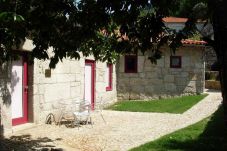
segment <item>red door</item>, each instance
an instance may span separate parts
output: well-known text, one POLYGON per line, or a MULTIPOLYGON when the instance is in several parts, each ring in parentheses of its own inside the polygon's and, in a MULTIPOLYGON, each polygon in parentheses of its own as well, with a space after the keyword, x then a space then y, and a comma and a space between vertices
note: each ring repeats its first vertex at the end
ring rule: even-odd
POLYGON ((95 95, 95 61, 91 60, 85 60, 85 75, 84 80, 85 78, 84 91, 84 96, 85 102, 91 104, 92 108, 93 109, 94 109, 95 95))
POLYGON ((13 126, 21 124, 29 122, 28 121, 28 108, 27 104, 28 100, 28 75, 27 69, 28 69, 26 57, 22 57, 18 60, 16 60, 12 62, 11 79, 11 98, 12 116, 12 124, 13 126))

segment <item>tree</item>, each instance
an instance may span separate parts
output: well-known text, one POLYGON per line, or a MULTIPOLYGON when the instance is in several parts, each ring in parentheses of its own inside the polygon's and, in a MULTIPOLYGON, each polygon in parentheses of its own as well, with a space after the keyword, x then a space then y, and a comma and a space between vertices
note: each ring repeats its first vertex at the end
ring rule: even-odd
MULTIPOLYGON (((51 59, 50 67, 54 67, 57 62, 67 56, 73 58, 80 59, 80 51, 85 56, 92 54, 98 60, 104 61, 107 60, 110 62, 115 60, 119 54, 131 51, 132 47, 137 49, 146 50, 153 46, 153 43, 159 42, 164 36, 160 36, 165 30, 162 20, 163 16, 168 16, 172 9, 168 9, 166 6, 170 4, 176 8, 178 1, 176 0, 167 3, 165 0, 153 1, 151 5, 151 0, 108 0, 47 0, 0 0, 0 51, 1 49, 0 59, 4 61, 15 56, 12 46, 16 45, 19 48, 20 43, 25 40, 25 37, 32 39, 35 46, 31 55, 31 61, 33 58, 44 59, 51 59), (49 46, 52 46, 54 50, 54 56, 49 56, 46 51, 49 46), (147 13, 142 16, 140 12, 145 7, 150 9, 147 13), (123 38, 126 34, 129 40, 123 38), (153 41, 150 42, 151 37, 153 41), (105 33, 101 32, 105 30, 105 33)), ((157 51, 154 56, 159 56, 157 51)))
POLYGON ((191 14, 192 10, 196 4, 203 2, 203 3, 207 3, 209 1, 207 0, 181 0, 179 5, 179 9, 176 11, 172 13, 172 15, 180 17, 189 17, 191 14))
POLYGON ((203 19, 209 22, 213 25, 214 35, 214 40, 212 39, 208 36, 203 37, 204 40, 207 41, 208 45, 212 46, 214 48, 217 58, 218 65, 220 78, 222 95, 223 99, 224 112, 225 116, 225 122, 227 126, 227 49, 226 39, 227 31, 227 19, 225 15, 223 14, 227 14, 227 3, 223 0, 216 1, 210 0, 184 0, 180 2, 180 6, 178 11, 174 12, 175 15, 182 17, 187 17, 193 20, 192 25, 198 19, 203 19), (194 13, 192 12, 195 11, 194 13))
POLYGON ((218 1, 214 1, 210 0, 209 3, 209 10, 212 10, 211 17, 212 22, 214 31, 214 41, 213 41, 209 39, 208 40, 213 46, 216 53, 219 66, 219 70, 221 86, 223 101, 224 110, 225 120, 226 126, 227 124, 227 36, 226 38, 227 32, 227 19, 225 15, 227 14, 227 3, 223 0, 218 1))
MULTIPOLYGON (((181 45, 181 41, 194 33, 195 29, 195 23, 197 19, 193 15, 187 16, 191 10, 186 10, 185 8, 191 9, 193 5, 199 2, 208 2, 210 17, 214 26, 215 36, 214 44, 220 66, 221 84, 222 86, 223 102, 225 109, 226 121, 227 119, 227 80, 227 61, 226 42, 226 17, 223 15, 226 14, 226 3, 222 0, 217 1, 207 0, 195 0, 191 1, 187 0, 174 0, 170 1, 162 0, 47 0, 0 0, 0 60, 5 61, 15 57, 15 51, 12 50, 12 46, 18 46, 27 38, 32 39, 35 47, 30 55, 31 61, 33 58, 44 59, 50 59, 50 67, 55 67, 56 63, 65 57, 69 57, 79 59, 81 53, 85 56, 92 54, 98 60, 112 62, 121 54, 139 51, 153 50, 153 54, 148 58, 153 62, 160 58, 161 54, 159 49, 163 44, 168 43, 173 52, 181 45), (187 22, 185 28, 178 33, 170 32, 163 23, 162 18, 177 13, 184 11, 185 17, 189 17, 187 22), (54 55, 50 56, 46 51, 48 47, 53 47, 53 51, 54 55)), ((207 12, 206 16, 209 16, 207 12)))

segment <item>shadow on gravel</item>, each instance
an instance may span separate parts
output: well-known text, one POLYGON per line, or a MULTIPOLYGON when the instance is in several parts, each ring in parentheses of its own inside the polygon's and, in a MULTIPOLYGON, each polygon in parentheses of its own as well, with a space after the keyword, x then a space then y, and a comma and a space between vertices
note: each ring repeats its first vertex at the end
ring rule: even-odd
POLYGON ((220 92, 221 94, 221 90, 209 89, 207 89, 206 92, 220 92))
MULTIPOLYGON (((3 151, 62 151, 64 150, 60 148, 56 148, 54 145, 50 145, 50 143, 54 141, 46 137, 42 138, 34 139, 32 139, 30 135, 22 135, 20 136, 13 136, 9 138, 0 138, 0 150, 3 151)), ((57 140, 61 140, 60 137, 59 139, 55 139, 57 140)))

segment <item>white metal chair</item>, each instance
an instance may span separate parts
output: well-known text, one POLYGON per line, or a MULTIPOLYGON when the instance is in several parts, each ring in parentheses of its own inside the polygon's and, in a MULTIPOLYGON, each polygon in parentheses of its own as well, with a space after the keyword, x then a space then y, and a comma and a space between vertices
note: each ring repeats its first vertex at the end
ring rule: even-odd
POLYGON ((59 105, 60 103, 60 111, 58 116, 57 114, 57 119, 56 124, 60 126, 61 124, 61 122, 66 121, 70 122, 72 127, 74 127, 74 124, 75 118, 72 113, 72 109, 69 109, 69 107, 66 107, 70 105, 64 102, 60 102, 59 105))
POLYGON ((75 120, 75 123, 73 124, 78 125, 78 129, 80 125, 80 124, 84 122, 86 123, 84 124, 88 124, 90 121, 91 126, 92 124, 92 120, 90 112, 91 114, 91 105, 89 104, 84 103, 87 101, 83 101, 79 103, 79 109, 78 107, 77 111, 73 112, 75 120))
POLYGON ((100 98, 102 99, 97 99, 95 103, 94 110, 94 112, 99 113, 102 118, 102 119, 104 122, 105 123, 106 123, 106 119, 105 121, 103 114, 102 115, 102 111, 104 107, 102 97, 100 98))

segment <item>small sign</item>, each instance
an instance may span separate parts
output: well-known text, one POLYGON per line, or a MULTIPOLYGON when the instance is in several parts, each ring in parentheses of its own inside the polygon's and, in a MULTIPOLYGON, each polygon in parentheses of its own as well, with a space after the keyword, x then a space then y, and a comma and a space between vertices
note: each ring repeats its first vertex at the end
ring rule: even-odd
POLYGON ((51 76, 51 69, 45 69, 45 76, 46 78, 50 78, 51 76))

